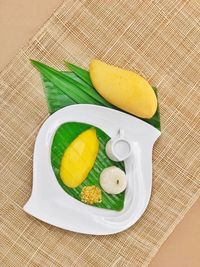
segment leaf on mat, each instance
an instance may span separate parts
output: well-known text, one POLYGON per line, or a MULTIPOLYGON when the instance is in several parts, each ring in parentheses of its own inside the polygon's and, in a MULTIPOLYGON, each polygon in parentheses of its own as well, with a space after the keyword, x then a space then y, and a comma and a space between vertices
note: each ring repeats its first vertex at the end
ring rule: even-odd
MULTIPOLYGON (((56 87, 63 93, 65 94, 76 103, 79 104, 91 104, 102 105, 110 107, 112 107, 112 105, 110 104, 104 99, 90 86, 76 76, 69 74, 69 72, 65 72, 56 70, 42 63, 35 61, 31 60, 32 64, 37 68, 42 76, 43 76, 56 87)), ((49 95, 51 93, 49 89, 48 91, 49 95)))
POLYGON ((74 73, 89 85, 92 87, 93 87, 93 85, 90 78, 89 72, 84 69, 81 68, 71 63, 65 61, 65 63, 69 70, 70 70, 74 73))
MULTIPOLYGON (((66 106, 76 104, 91 104, 103 106, 119 110, 119 109, 108 102, 98 93, 92 85, 89 74, 89 72, 73 64, 66 62, 67 66, 71 72, 67 72, 59 71, 55 69, 37 61, 31 60, 32 64, 36 67, 41 74, 45 90, 46 97, 47 99, 49 112, 52 113, 66 106)), ((159 130, 160 130, 160 119, 159 104, 157 110, 152 119, 141 119, 146 122, 159 130)), ((157 88, 153 87, 157 97, 157 88)))

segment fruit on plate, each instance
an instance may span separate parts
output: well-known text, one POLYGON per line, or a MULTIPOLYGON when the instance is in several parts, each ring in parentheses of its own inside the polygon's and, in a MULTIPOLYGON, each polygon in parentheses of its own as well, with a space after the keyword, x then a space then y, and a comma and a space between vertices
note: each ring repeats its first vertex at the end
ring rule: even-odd
POLYGON ((65 185, 71 188, 75 188, 81 184, 87 177, 93 166, 95 162, 99 147, 99 141, 96 134, 96 130, 93 128, 89 128, 91 129, 86 130, 73 140, 71 144, 67 148, 64 153, 61 161, 60 172, 60 177, 65 185))
POLYGON ((125 172, 120 169, 120 168, 114 166, 110 166, 112 167, 105 168, 102 172, 100 176, 100 184, 102 188, 106 193, 113 194, 118 194, 122 192, 126 189, 127 183, 126 176, 125 172))
POLYGON ((94 185, 90 185, 92 186, 84 186, 81 192, 81 201, 87 204, 92 205, 97 203, 101 203, 102 199, 101 189, 98 187, 94 185))
POLYGON ((123 110, 127 112, 142 118, 151 118, 155 113, 157 109, 157 99, 154 91, 150 84, 142 77, 136 73, 131 71, 126 70, 107 64, 99 60, 93 60, 91 62, 89 68, 90 77, 95 88, 99 93, 102 96, 109 102, 123 110))

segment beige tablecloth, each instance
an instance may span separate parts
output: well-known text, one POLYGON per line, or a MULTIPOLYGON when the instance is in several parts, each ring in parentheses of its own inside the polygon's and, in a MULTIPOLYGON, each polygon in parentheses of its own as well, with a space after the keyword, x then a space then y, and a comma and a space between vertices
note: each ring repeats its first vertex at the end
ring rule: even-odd
POLYGON ((1 250, 2 266, 128 266, 146 266, 158 249, 200 194, 199 167, 200 143, 199 132, 200 128, 199 115, 199 87, 200 61, 199 52, 200 48, 199 5, 197 1, 95 1, 72 1, 68 0, 54 13, 50 19, 27 46, 23 48, 15 58, 0 75, 1 99, 0 113, 1 117, 1 188, 0 192, 1 200, 1 250), (29 58, 37 59, 55 67, 64 68, 63 60, 66 59, 86 68, 89 62, 94 56, 113 64, 137 71, 158 87, 160 103, 162 128, 162 136, 154 147, 153 162, 153 174, 154 178, 152 197, 148 208, 141 220, 125 232, 113 236, 99 237, 77 234, 59 229, 36 220, 23 212, 22 207, 30 195, 32 180, 32 157, 34 141, 39 127, 48 115, 41 82, 38 74, 29 63, 29 58))

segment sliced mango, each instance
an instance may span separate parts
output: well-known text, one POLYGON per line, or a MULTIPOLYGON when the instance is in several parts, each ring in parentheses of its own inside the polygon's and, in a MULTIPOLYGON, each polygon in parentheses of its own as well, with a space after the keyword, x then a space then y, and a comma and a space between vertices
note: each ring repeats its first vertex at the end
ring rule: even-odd
POLYGON ((89 69, 90 77, 95 88, 99 93, 103 97, 109 102, 127 112, 142 118, 151 118, 155 114, 157 107, 157 99, 153 89, 149 83, 144 78, 137 74, 131 71, 125 70, 105 63, 99 60, 94 60, 91 61, 89 69))
POLYGON ((94 164, 98 153, 99 145, 99 141, 96 134, 96 131, 93 127, 81 133, 76 139, 75 138, 65 151, 62 158, 61 162, 60 173, 60 177, 65 185, 71 188, 75 188, 78 186, 86 179, 94 164))

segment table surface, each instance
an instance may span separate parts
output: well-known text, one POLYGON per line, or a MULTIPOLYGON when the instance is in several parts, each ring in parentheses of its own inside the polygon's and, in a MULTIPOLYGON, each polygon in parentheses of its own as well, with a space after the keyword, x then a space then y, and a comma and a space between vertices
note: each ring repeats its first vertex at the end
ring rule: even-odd
MULTIPOLYGON (((50 16, 53 12, 63 1, 61 0, 42 0, 44 1, 37 0, 31 1, 33 0, 5 0, 7 1, 0 0, 0 56, 0 71, 4 68, 15 55, 28 41, 37 31, 50 16)), ((199 247, 200 239, 200 198, 189 211, 180 224, 176 227, 174 231, 161 247, 159 251, 150 264, 149 267, 199 267, 200 259, 199 247)))

